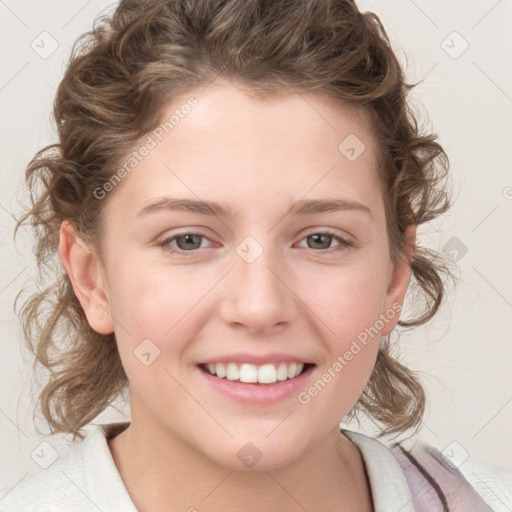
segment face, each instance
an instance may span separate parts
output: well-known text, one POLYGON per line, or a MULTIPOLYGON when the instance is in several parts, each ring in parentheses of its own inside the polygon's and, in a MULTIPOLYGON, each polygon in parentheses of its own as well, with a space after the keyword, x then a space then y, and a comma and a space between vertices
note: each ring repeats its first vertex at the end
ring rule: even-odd
MULTIPOLYGON (((216 82, 203 91, 194 91, 176 99, 162 110, 162 120, 169 120, 177 108, 182 114, 167 135, 158 130, 142 141, 151 149, 106 199, 103 250, 104 291, 123 364, 131 384, 132 420, 168 435, 225 466, 244 468, 240 448, 261 454, 259 468, 275 468, 307 453, 334 431, 358 399, 371 374, 376 359, 380 338, 394 328, 409 276, 408 265, 393 266, 389 254, 382 188, 377 174, 375 142, 362 115, 314 93, 269 99, 252 99, 228 82, 216 82), (196 98, 192 108, 182 108, 190 97, 196 98)), ((95 316, 89 310, 88 318, 94 328, 95 316)))

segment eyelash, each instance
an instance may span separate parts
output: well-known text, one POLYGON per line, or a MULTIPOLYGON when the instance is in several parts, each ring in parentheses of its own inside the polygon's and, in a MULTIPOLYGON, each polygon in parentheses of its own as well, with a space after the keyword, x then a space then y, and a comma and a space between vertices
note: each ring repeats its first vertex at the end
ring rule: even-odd
MULTIPOLYGON (((311 250, 323 254, 327 254, 340 252, 354 246, 352 242, 336 233, 327 229, 322 231, 315 231, 305 234, 301 240, 313 235, 326 235, 331 236, 340 244, 330 249, 311 250)), ((157 244, 168 253, 182 255, 189 255, 197 252, 200 249, 185 251, 175 248, 170 248, 172 242, 179 238, 189 235, 194 235, 205 239, 210 240, 207 236, 194 232, 182 232, 184 233, 179 233, 165 239, 157 244)))

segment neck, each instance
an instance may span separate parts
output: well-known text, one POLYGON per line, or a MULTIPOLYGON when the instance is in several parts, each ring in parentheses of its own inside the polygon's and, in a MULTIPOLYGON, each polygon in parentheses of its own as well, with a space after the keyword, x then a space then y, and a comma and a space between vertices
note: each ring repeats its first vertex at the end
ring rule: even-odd
POLYGON ((284 466, 269 470, 238 470, 218 464, 159 425, 137 420, 132 411, 132 422, 128 428, 108 443, 118 469, 134 504, 139 511, 165 512, 173 510, 218 512, 276 510, 285 512, 303 509, 312 512, 317 510, 372 511, 371 496, 362 458, 357 447, 336 428, 311 450, 284 466))

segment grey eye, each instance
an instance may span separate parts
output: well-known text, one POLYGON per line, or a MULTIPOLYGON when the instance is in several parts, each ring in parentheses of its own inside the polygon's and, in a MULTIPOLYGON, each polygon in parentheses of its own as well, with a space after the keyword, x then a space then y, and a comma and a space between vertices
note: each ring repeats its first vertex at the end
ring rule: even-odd
POLYGON ((313 241, 313 246, 308 245, 308 247, 316 249, 327 249, 329 248, 334 237, 333 235, 321 233, 313 234, 306 237, 307 241, 313 241))
POLYGON ((195 234, 186 234, 175 237, 176 244, 180 250, 188 250, 199 249, 201 246, 202 239, 205 237, 195 234), (179 242, 184 240, 184 242, 182 243, 179 242))

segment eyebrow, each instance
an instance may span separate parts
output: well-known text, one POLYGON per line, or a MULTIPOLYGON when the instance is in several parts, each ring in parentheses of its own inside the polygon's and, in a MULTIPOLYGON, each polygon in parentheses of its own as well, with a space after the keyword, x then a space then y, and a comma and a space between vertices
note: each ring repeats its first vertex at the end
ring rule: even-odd
MULTIPOLYGON (((181 198, 164 197, 155 202, 144 207, 137 213, 136 217, 143 217, 152 213, 164 211, 181 211, 198 214, 232 218, 237 216, 237 212, 227 205, 210 201, 196 200, 181 198)), ((358 211, 366 213, 373 218, 372 212, 369 207, 356 201, 339 199, 326 199, 324 200, 299 200, 290 207, 285 214, 304 215, 302 216, 322 213, 340 211, 358 211)))

